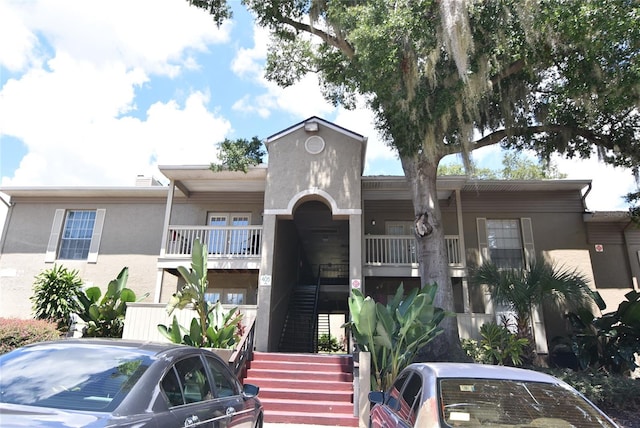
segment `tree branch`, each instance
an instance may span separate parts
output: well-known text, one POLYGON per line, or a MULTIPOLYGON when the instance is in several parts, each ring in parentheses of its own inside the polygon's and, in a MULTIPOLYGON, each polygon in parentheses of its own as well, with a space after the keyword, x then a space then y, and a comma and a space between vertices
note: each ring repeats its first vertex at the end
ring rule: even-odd
POLYGON ((291 26, 297 30, 309 33, 318 37, 331 46, 335 47, 345 54, 350 60, 356 54, 352 46, 344 39, 333 36, 324 31, 317 28, 311 25, 302 23, 300 22, 284 16, 280 16, 280 21, 291 26))
POLYGON ((536 125, 538 126, 520 127, 516 127, 499 130, 492 133, 476 141, 473 148, 474 150, 480 148, 492 145, 498 143, 505 138, 511 136, 521 136, 529 134, 545 132, 550 133, 566 133, 581 137, 599 146, 608 146, 610 143, 609 139, 597 134, 590 130, 572 126, 564 125, 536 125))
POLYGON ((525 64, 524 60, 520 59, 512 63, 505 69, 502 72, 491 78, 491 83, 495 84, 504 79, 520 71, 524 68, 525 64))

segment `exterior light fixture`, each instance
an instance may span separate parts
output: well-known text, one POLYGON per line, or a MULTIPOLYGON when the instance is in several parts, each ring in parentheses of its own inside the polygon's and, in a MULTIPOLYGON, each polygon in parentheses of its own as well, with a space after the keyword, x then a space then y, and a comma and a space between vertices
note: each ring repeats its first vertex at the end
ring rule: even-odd
POLYGON ((313 122, 309 121, 311 122, 305 122, 304 128, 306 132, 317 132, 318 130, 318 124, 317 122, 313 122))

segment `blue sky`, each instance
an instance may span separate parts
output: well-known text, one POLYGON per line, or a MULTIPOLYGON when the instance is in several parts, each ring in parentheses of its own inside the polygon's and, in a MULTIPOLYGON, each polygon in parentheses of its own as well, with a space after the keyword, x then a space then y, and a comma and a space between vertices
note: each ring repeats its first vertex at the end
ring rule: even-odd
MULTIPOLYGON (((265 138, 310 116, 318 116, 369 137, 365 174, 403 174, 394 152, 382 142, 374 130, 371 113, 364 107, 351 111, 333 107, 322 98, 315 76, 310 75, 291 88, 283 89, 263 79, 263 67, 268 47, 268 32, 257 27, 238 1, 233 2, 235 18, 218 29, 205 13, 192 7, 184 0, 93 1, 0 0, 0 186, 133 186, 137 175, 153 175, 162 180, 156 165, 194 164, 201 165, 215 161, 216 144, 226 138, 265 138)), ((557 159, 558 169, 575 179, 593 179, 593 189, 586 202, 591 210, 626 209, 621 196, 634 189, 630 172, 600 165, 595 160, 580 162, 557 159)), ((479 166, 499 167, 501 158, 498 148, 490 148, 474 154, 474 160, 479 166)))

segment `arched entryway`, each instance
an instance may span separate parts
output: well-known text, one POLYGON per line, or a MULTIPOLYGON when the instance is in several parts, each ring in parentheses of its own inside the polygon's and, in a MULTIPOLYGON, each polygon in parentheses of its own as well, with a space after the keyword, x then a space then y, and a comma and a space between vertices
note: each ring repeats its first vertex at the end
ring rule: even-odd
POLYGON ((274 267, 278 273, 277 279, 288 284, 280 284, 277 288, 286 292, 288 301, 286 313, 281 320, 282 330, 278 345, 278 352, 320 352, 343 345, 346 352, 345 333, 341 326, 345 321, 348 310, 349 282, 349 220, 334 217, 328 204, 321 200, 313 199, 299 202, 296 206, 292 218, 278 217, 276 228, 274 267))

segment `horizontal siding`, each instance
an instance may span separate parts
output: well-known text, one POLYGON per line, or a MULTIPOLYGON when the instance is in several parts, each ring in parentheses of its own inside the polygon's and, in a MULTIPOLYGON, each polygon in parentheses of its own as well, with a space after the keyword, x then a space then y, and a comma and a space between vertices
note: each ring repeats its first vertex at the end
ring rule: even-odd
POLYGON ((572 191, 570 192, 486 192, 467 192, 461 193, 461 199, 462 211, 466 213, 473 212, 479 213, 512 212, 584 212, 581 196, 578 192, 572 191))
POLYGON ((587 238, 589 244, 615 244, 620 245, 624 244, 624 230, 625 224, 617 223, 587 223, 587 238))

